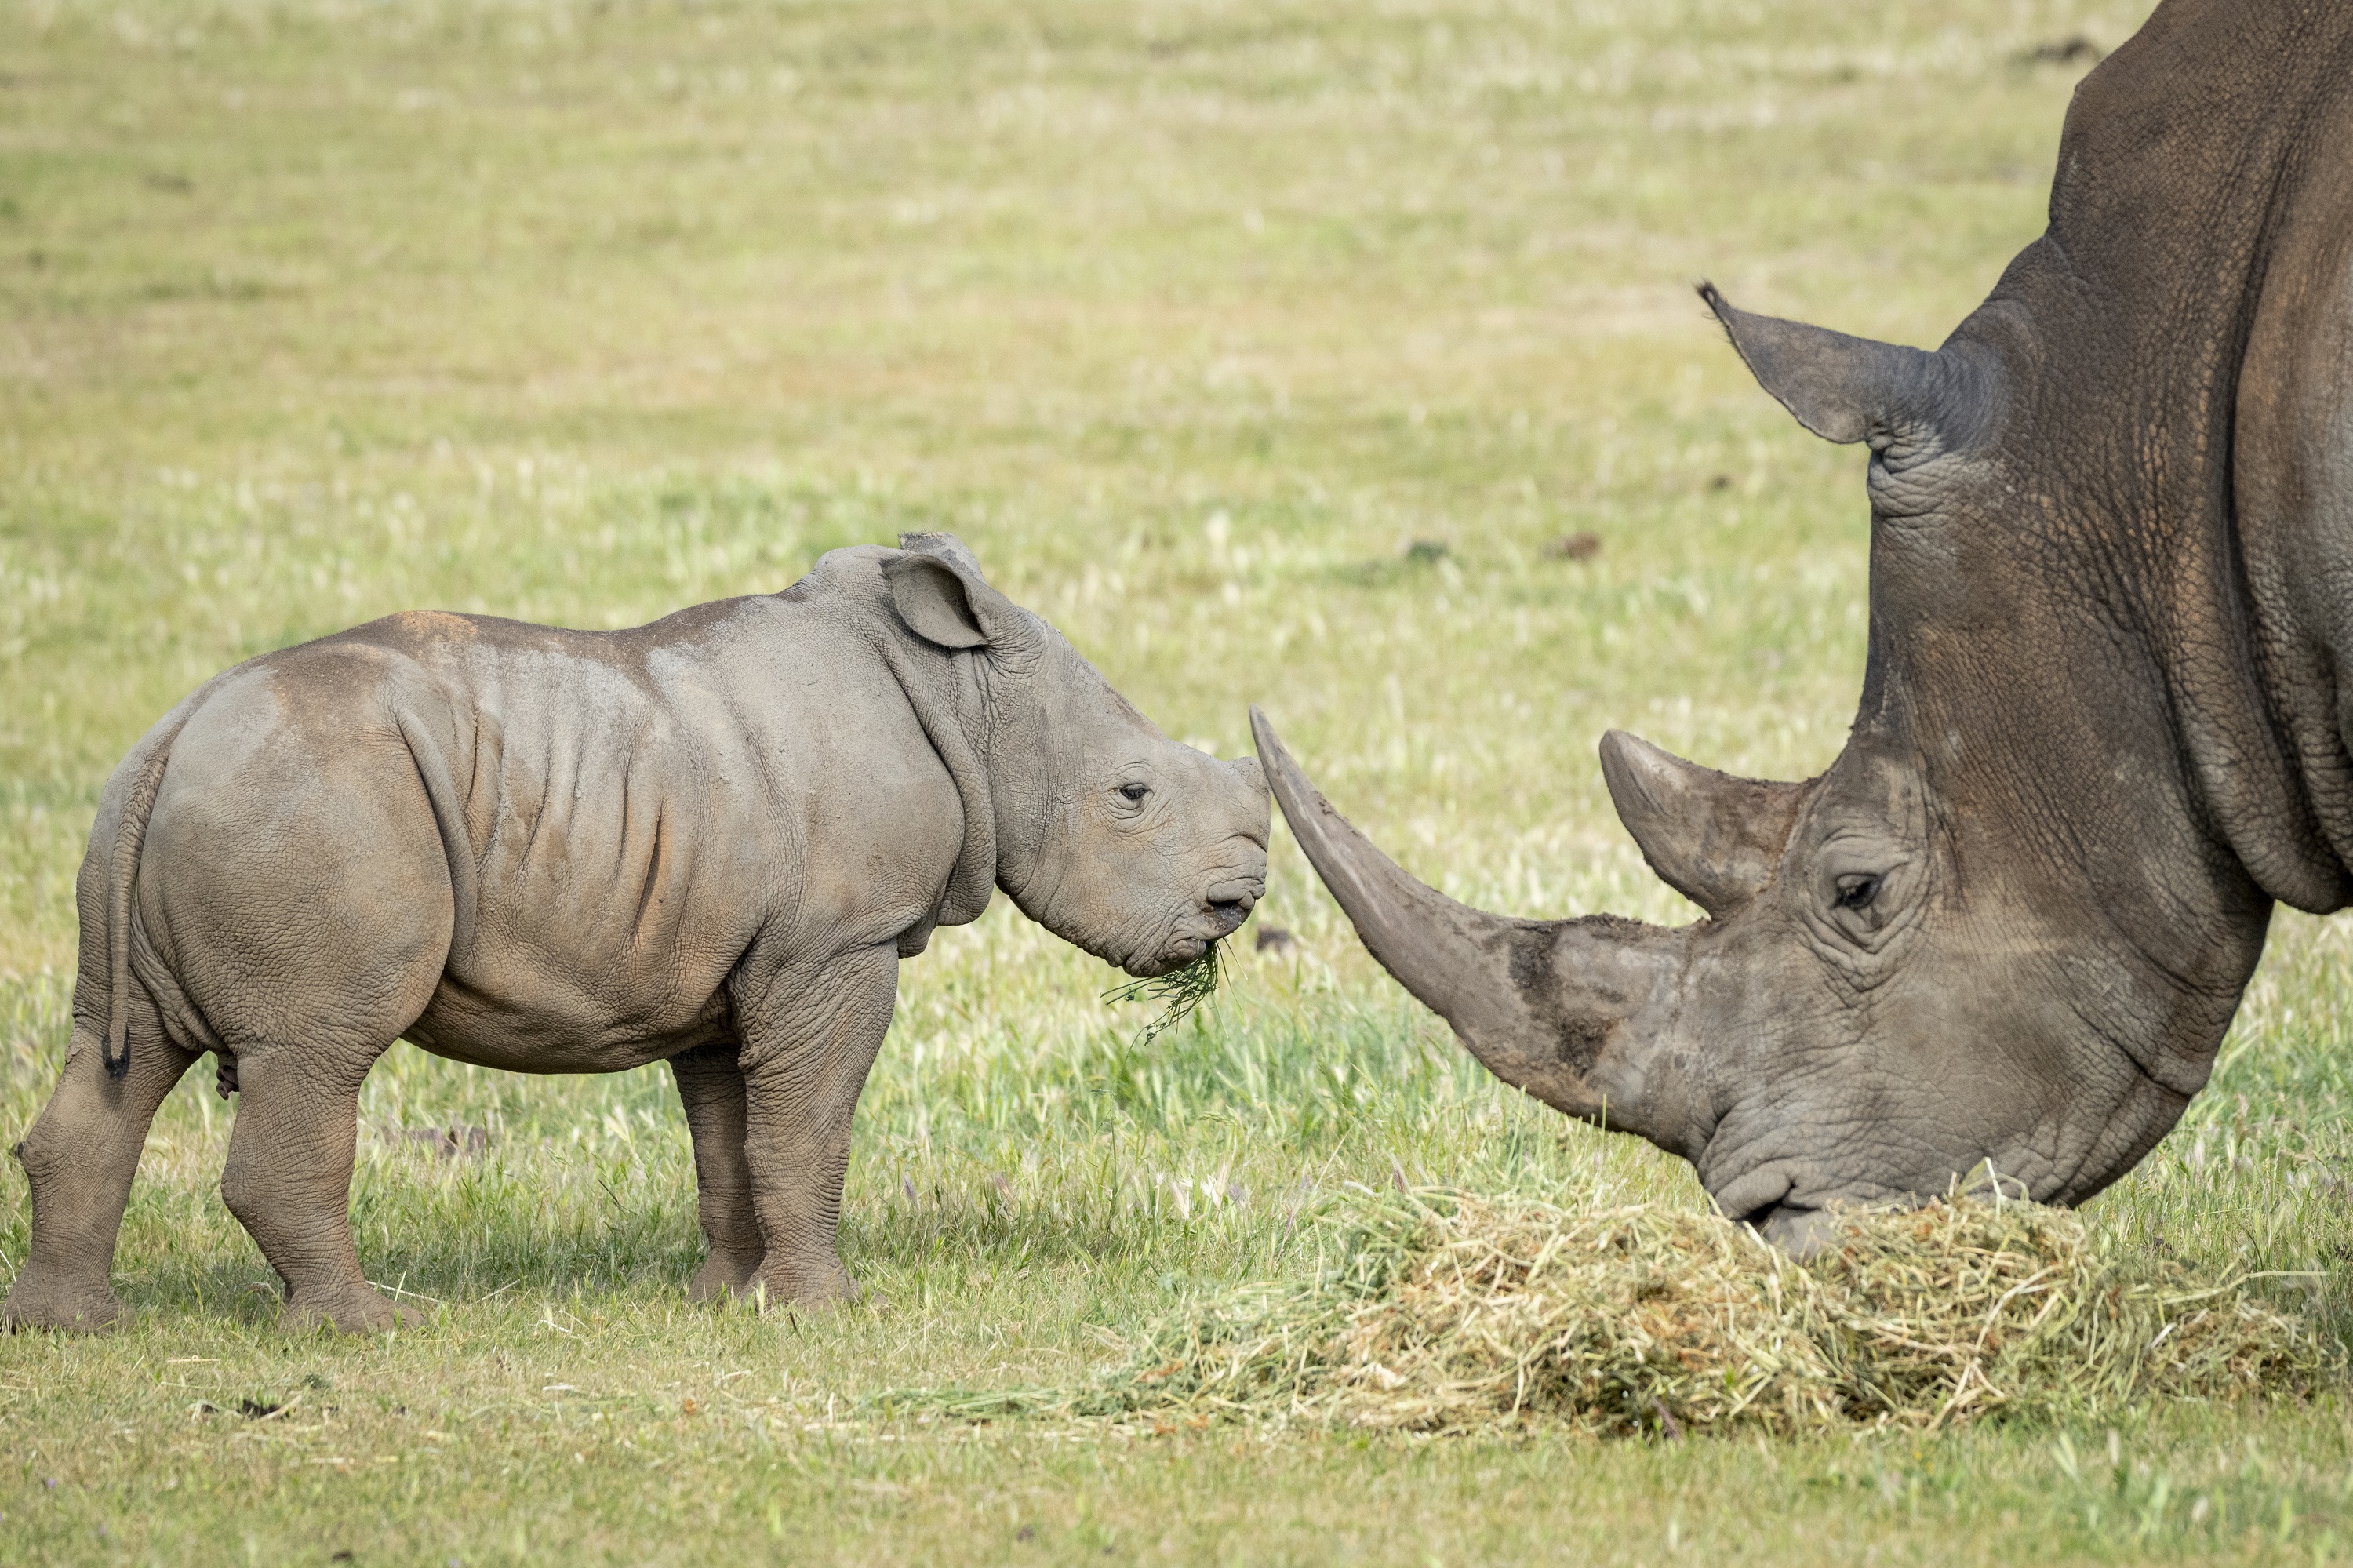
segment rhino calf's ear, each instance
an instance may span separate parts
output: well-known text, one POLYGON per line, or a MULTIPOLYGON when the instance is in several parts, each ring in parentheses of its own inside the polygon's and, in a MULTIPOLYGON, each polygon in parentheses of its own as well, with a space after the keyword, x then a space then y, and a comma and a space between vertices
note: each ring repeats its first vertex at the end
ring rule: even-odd
POLYGON ((1738 779, 1690 763, 1626 732, 1612 730, 1604 736, 1599 749, 1604 776, 1619 816, 1658 875, 1715 918, 1725 916, 1748 902, 1767 884, 1778 863, 1796 818, 1803 785, 1738 779))
POLYGON ((1009 602, 951 555, 910 552, 886 558, 881 569, 898 613, 914 633, 940 647, 959 650, 1001 644, 1017 632, 1018 613, 1009 602))
POLYGON ((984 577, 976 558, 959 537, 945 531, 901 532, 898 538, 898 547, 905 552, 944 557, 961 571, 976 579, 984 577))

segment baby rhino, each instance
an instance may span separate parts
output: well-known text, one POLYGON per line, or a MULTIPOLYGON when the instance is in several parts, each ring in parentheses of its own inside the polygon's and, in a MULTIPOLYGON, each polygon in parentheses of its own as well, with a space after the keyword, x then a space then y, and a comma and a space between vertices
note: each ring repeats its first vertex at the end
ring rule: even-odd
POLYGON ((922 952, 934 927, 976 919, 997 886, 1048 929, 1141 977, 1187 965, 1241 923, 1264 888, 1269 800, 1255 760, 1219 761, 1165 738, 1050 628, 991 588, 957 539, 913 534, 901 546, 840 549, 785 592, 697 606, 636 630, 586 633, 453 614, 406 613, 241 664, 185 698, 135 747, 106 787, 78 885, 81 939, 71 1042, 58 1088, 17 1152, 31 1181, 33 1241, 0 1314, 6 1324, 100 1329, 121 1311, 109 1280, 119 1225, 149 1122, 164 1095, 204 1051, 239 1096, 222 1195, 286 1283, 289 1322, 373 1331, 398 1316, 364 1277, 347 1220, 357 1097, 364 1075, 397 1038, 453 1059, 519 1072, 616 1072, 669 1060, 691 1131, 707 1258, 691 1286, 697 1298, 761 1287, 770 1301, 821 1302, 853 1291, 835 1245, 854 1107, 893 1011, 899 959, 922 952))

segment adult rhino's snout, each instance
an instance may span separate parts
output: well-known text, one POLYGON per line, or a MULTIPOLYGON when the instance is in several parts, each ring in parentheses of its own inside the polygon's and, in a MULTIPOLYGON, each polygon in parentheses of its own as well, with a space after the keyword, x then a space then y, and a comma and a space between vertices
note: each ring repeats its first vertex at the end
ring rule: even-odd
POLYGON ((1780 1164, 1767 1164, 1749 1171, 1710 1191, 1712 1199, 1725 1217, 1752 1228, 1766 1240, 1800 1259, 1810 1255, 1834 1236, 1837 1215, 1815 1203, 1799 1201, 1799 1176, 1780 1164))

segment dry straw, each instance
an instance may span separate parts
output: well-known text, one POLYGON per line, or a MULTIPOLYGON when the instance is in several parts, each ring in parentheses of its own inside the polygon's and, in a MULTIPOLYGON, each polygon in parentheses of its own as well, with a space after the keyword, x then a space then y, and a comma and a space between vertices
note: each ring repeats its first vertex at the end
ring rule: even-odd
POLYGON ((1326 1263, 1310 1284, 1250 1286, 1165 1320, 1120 1365, 1083 1390, 884 1395, 886 1409, 985 1420, 1024 1414, 1198 1423, 1208 1418, 1436 1434, 1556 1426, 1609 1436, 1740 1428, 1784 1434, 1870 1424, 1934 1429, 1997 1413, 2079 1414, 2143 1399, 2300 1392, 2339 1371, 2340 1352, 2307 1320, 2260 1300, 2246 1276, 2200 1286, 2180 1265, 2126 1249, 2089 1230, 2075 1213, 2019 1202, 1968 1199, 1843 1215, 1830 1244, 1802 1265, 1716 1215, 1657 1203, 1563 1207, 1538 1198, 1431 1190, 1360 1195, 1325 1213, 1326 1263))

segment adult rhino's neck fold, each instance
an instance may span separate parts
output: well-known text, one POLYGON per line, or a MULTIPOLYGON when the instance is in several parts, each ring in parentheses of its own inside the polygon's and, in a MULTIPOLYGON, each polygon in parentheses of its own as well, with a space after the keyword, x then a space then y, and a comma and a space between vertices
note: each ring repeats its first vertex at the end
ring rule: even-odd
POLYGON ((1999 680, 2010 705, 2051 704, 2076 711, 2084 765, 2143 774, 2121 788, 2147 799, 2122 835, 2094 834, 2094 850, 2130 856, 2187 842, 2200 860, 2225 860, 2264 897, 2317 913, 2342 907, 2353 895, 2353 768, 2338 726, 2337 662, 2303 605, 2316 572, 2282 521, 2298 511, 2266 499, 2268 448, 2261 409, 2251 418, 2244 384, 2261 372, 2262 270, 2243 256, 2211 270, 2236 277, 2245 294, 2217 288, 2179 304, 2161 332, 2116 303, 2115 286, 2074 250, 2047 239, 2019 257, 1983 316, 2021 313, 2042 346, 2001 460, 2002 517, 1964 517, 1960 549, 1978 612, 1999 606, 2000 622, 1973 631, 2014 648, 2019 668, 1999 680))

